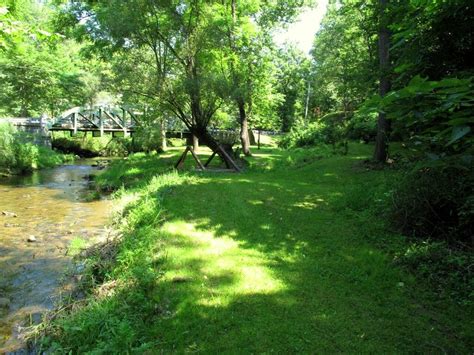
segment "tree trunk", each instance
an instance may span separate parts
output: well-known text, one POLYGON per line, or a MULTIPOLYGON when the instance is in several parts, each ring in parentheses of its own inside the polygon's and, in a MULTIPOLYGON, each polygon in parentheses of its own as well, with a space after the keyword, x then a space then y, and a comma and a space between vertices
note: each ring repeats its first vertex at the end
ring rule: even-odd
MULTIPOLYGON (((194 93, 191 97, 192 118, 192 122, 195 127, 199 121, 200 122, 201 117, 201 113, 199 99, 200 101, 199 96, 194 93)), ((199 136, 198 136, 192 132, 191 140, 193 148, 194 151, 197 152, 199 148, 199 136)))
POLYGON ((243 101, 244 100, 239 100, 238 103, 240 122, 240 137, 242 148, 243 154, 246 156, 251 156, 250 148, 250 144, 248 132, 248 120, 245 109, 245 105, 243 101))
MULTIPOLYGON (((239 112, 240 134, 240 138, 243 154, 246 156, 251 156, 249 139, 248 132, 248 119, 245 108, 245 101, 241 93, 237 93, 236 100, 239 112)), ((235 38, 236 12, 236 0, 231 0, 231 8, 232 24, 230 28, 228 34, 230 47, 234 53, 238 51, 235 45, 235 38)), ((231 59, 230 64, 231 71, 233 78, 233 83, 235 88, 240 88, 240 81, 234 65, 234 61, 231 59)))
POLYGON ((249 141, 250 145, 256 145, 257 143, 256 138, 255 140, 255 135, 252 129, 248 129, 248 133, 249 141))
MULTIPOLYGON (((382 98, 389 92, 391 87, 390 76, 390 60, 389 55, 390 35, 387 24, 387 16, 386 11, 389 0, 379 0, 380 12, 380 19, 378 45, 379 58, 380 76, 379 94, 382 98)), ((385 162, 388 155, 388 137, 390 130, 390 120, 386 118, 386 113, 381 111, 379 114, 377 124, 377 132, 374 156, 374 160, 381 162, 385 162)))
POLYGON ((160 126, 161 132, 161 148, 164 150, 166 150, 167 146, 166 135, 166 119, 164 118, 162 118, 161 123, 161 128, 160 126))
POLYGON ((220 156, 225 163, 228 168, 232 168, 236 170, 236 171, 240 171, 240 168, 238 167, 233 159, 233 153, 231 147, 229 151, 223 153, 221 149, 222 148, 212 135, 208 132, 206 128, 198 125, 194 125, 190 128, 192 135, 198 137, 200 142, 204 145, 208 147, 214 152, 220 156))

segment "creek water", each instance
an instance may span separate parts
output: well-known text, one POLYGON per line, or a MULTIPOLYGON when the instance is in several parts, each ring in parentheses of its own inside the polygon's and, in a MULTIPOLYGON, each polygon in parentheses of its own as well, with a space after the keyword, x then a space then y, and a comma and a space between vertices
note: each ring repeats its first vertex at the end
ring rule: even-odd
POLYGON ((97 168, 92 166, 92 161, 83 160, 73 165, 67 165, 35 172, 30 176, 14 177, 0 179, 0 353, 15 352, 24 347, 20 336, 22 328, 39 321, 43 313, 52 309, 60 297, 67 292, 69 287, 65 272, 73 264, 69 251, 71 243, 77 243, 79 239, 93 241, 103 237, 107 232, 106 226, 111 205, 109 201, 104 199, 88 202, 86 198, 88 191, 88 176, 97 173, 97 168))

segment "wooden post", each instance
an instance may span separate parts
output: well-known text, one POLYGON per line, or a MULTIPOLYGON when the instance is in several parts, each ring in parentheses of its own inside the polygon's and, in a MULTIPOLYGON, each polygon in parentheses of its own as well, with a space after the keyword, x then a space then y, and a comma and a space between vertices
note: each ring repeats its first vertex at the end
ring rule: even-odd
POLYGON ((217 153, 217 152, 214 151, 210 157, 208 159, 204 165, 206 168, 209 165, 217 153))
POLYGON ((193 156, 195 160, 198 164, 201 170, 206 170, 205 166, 203 166, 203 165, 198 157, 194 151, 195 150, 191 148, 190 150, 192 155, 193 156))
POLYGON ((128 133, 127 126, 126 117, 126 113, 125 109, 122 108, 123 115, 122 118, 122 125, 124 136, 125 137, 127 137, 128 133))
POLYGON ((188 145, 185 150, 181 156, 178 161, 175 165, 175 169, 179 169, 183 165, 186 158, 187 154, 190 149, 190 148, 188 145))
POLYGON ((122 118, 122 123, 123 127, 124 137, 127 137, 128 133, 127 127, 126 116, 126 111, 123 107, 122 109, 121 107, 123 115, 122 118))
POLYGON ((225 158, 224 160, 227 166, 228 164, 232 165, 232 168, 238 172, 242 171, 241 170, 236 164, 234 161, 227 153, 222 147, 219 143, 218 145, 218 149, 220 150, 221 156, 225 158))
POLYGON ((104 124, 102 114, 102 110, 100 107, 98 113, 99 118, 99 122, 100 136, 101 138, 104 134, 104 124))
POLYGON ((77 116, 75 112, 71 115, 73 115, 73 132, 75 136, 77 133, 77 116))

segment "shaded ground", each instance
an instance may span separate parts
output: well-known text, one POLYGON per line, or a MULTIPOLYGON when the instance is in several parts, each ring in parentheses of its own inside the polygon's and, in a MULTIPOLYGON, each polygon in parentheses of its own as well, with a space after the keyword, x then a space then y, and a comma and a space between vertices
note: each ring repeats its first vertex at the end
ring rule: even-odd
POLYGON ((252 158, 250 170, 242 174, 215 174, 179 175, 171 173, 150 181, 152 161, 157 165, 164 162, 155 157, 138 157, 111 169, 116 181, 138 187, 122 193, 122 200, 134 200, 127 209, 125 236, 116 264, 105 279, 116 280, 118 285, 110 296, 96 299, 84 308, 57 321, 53 328, 51 344, 62 350, 146 350, 255 353, 260 352, 294 353, 299 352, 469 352, 473 346, 472 308, 456 306, 447 300, 436 299, 426 286, 393 265, 391 251, 394 246, 405 243, 404 239, 388 232, 375 213, 396 171, 368 171, 353 166, 370 153, 369 147, 353 146, 349 156, 318 159, 316 152, 287 155, 276 149, 267 149, 252 158))

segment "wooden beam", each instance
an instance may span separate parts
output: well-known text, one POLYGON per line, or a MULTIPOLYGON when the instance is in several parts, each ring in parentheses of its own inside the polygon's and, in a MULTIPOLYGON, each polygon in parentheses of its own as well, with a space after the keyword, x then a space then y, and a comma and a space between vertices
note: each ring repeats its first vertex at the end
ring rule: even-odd
POLYGON ((108 112, 104 110, 103 113, 116 123, 121 129, 124 129, 124 126, 112 115, 108 112))
POLYGON ((203 165, 198 157, 192 148, 190 148, 190 153, 191 151, 192 155, 198 164, 201 169, 202 170, 206 170, 205 166, 203 165))
POLYGON ((98 112, 99 118, 99 122, 100 136, 102 137, 104 134, 104 122, 102 114, 102 110, 100 107, 98 112))
POLYGON ((97 124, 86 116, 80 112, 77 113, 81 116, 86 120, 96 127, 98 128, 97 124))
POLYGON ((213 159, 217 153, 215 152, 213 152, 211 156, 209 158, 204 165, 206 167, 208 166, 213 159))
POLYGON ((190 149, 190 147, 188 145, 185 150, 181 156, 178 161, 175 165, 175 169, 177 169, 181 168, 184 163, 185 160, 188 152, 190 149))
POLYGON ((241 170, 236 164, 235 162, 227 153, 222 147, 219 143, 218 145, 218 149, 220 150, 220 155, 221 153, 223 157, 226 164, 230 164, 234 170, 235 170, 238 172, 242 171, 241 170))

